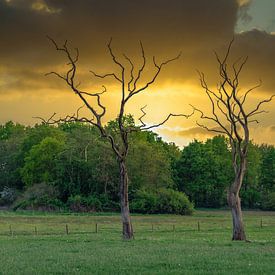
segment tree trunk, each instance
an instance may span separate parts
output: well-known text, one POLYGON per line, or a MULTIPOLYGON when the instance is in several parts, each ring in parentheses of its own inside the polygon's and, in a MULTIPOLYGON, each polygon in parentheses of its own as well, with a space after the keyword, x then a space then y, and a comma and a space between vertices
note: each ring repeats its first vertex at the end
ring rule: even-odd
POLYGON ((241 205, 241 201, 239 196, 239 192, 242 182, 243 177, 242 176, 237 179, 236 179, 229 190, 228 197, 228 203, 231 210, 233 222, 233 233, 232 240, 246 240, 242 215, 241 205))
POLYGON ((128 240, 133 239, 134 236, 133 233, 132 223, 131 223, 129 207, 128 192, 128 186, 129 182, 127 170, 125 160, 119 160, 120 168, 120 193, 121 213, 122 223, 123 227, 122 229, 123 239, 128 240))

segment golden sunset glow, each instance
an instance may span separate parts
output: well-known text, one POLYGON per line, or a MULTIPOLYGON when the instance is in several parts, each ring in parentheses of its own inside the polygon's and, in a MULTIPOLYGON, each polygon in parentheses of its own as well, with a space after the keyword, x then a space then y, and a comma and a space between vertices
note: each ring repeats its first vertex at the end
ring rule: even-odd
MULTIPOLYGON (((127 113, 132 113, 137 119, 141 114, 140 108, 145 105, 147 113, 146 120, 148 124, 160 122, 170 113, 188 113, 192 111, 191 104, 207 112, 211 107, 200 84, 197 70, 204 72, 210 86, 215 87, 218 80, 218 68, 213 50, 223 56, 229 42, 234 36, 235 40, 232 51, 231 62, 242 56, 248 56, 248 61, 240 78, 243 91, 262 81, 262 86, 254 92, 247 104, 248 109, 255 105, 257 101, 275 94, 275 40, 273 19, 264 14, 262 10, 275 9, 275 1, 223 0, 172 0, 137 1, 123 0, 116 1, 104 0, 93 1, 37 0, 28 1, 0 0, 0 31, 1 35, 0 52, 0 122, 4 123, 9 120, 32 125, 38 121, 32 118, 36 116, 48 117, 55 111, 61 116, 75 111, 82 103, 61 80, 44 74, 53 70, 61 73, 66 71, 66 58, 56 51, 46 37, 47 34, 62 44, 67 38, 70 48, 79 47, 80 59, 78 67, 78 78, 81 82, 81 88, 91 92, 100 91, 102 84, 106 85, 107 92, 103 97, 103 102, 107 107, 105 122, 116 117, 120 95, 120 87, 111 79, 98 80, 89 71, 104 73, 116 72, 118 69, 113 63, 106 46, 110 38, 113 37, 113 48, 117 57, 126 64, 123 53, 132 58, 137 69, 141 63, 141 54, 138 41, 143 41, 147 62, 146 73, 143 82, 150 78, 154 69, 152 61, 152 55, 159 62, 183 52, 179 59, 165 67, 156 81, 150 88, 137 96, 128 106, 127 113)), ((190 119, 174 118, 156 131, 167 141, 174 142, 180 146, 184 146, 195 138, 201 140, 211 136, 208 132, 196 126, 197 115, 190 119)), ((275 100, 263 107, 269 112, 259 116, 260 124, 251 124, 251 137, 255 142, 275 144, 275 100)))

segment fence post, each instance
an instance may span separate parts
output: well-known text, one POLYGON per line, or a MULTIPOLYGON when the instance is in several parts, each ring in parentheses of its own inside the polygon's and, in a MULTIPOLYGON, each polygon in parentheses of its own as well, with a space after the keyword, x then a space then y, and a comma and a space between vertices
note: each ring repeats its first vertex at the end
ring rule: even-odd
POLYGON ((68 225, 67 223, 65 227, 66 231, 67 236, 69 233, 68 225))
POLYGON ((95 233, 98 233, 98 223, 96 223, 95 226, 95 233))
POLYGON ((262 229, 263 227, 263 222, 261 217, 260 226, 262 229))
POLYGON ((36 225, 34 229, 35 235, 37 235, 37 229, 36 225))
POLYGON ((198 220, 197 228, 198 226, 198 231, 200 231, 200 222, 198 220))
POLYGON ((175 225, 173 223, 173 232, 175 232, 175 225))

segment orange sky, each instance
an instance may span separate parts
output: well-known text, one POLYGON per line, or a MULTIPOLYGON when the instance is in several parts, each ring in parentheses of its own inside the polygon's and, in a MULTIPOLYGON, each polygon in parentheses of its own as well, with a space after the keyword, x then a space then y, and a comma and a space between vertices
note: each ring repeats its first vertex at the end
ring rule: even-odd
MULTIPOLYGON (((100 73, 112 72, 117 70, 108 54, 106 45, 110 37, 113 36, 113 49, 118 57, 125 62, 121 53, 126 53, 138 66, 141 62, 139 40, 142 40, 148 61, 148 65, 143 81, 149 79, 153 69, 151 60, 154 54, 159 62, 176 55, 182 50, 182 57, 165 68, 155 83, 148 90, 134 98, 126 111, 140 117, 140 108, 147 104, 147 123, 159 122, 169 113, 187 113, 191 111, 190 103, 208 111, 210 107, 207 98, 199 84, 197 69, 204 72, 208 80, 209 85, 214 87, 217 80, 217 65, 213 51, 223 54, 229 41, 235 36, 231 61, 241 56, 249 56, 241 78, 241 85, 244 90, 254 86, 261 79, 263 84, 253 95, 246 108, 251 108, 258 101, 275 93, 275 38, 272 23, 264 13, 266 6, 275 11, 275 5, 266 0, 259 7, 259 1, 215 0, 210 1, 200 0, 120 0, 116 1, 106 0, 82 0, 78 1, 54 0, 0 0, 0 31, 1 35, 0 50, 0 123, 12 120, 26 124, 32 124, 36 122, 32 117, 37 116, 49 117, 54 111, 62 115, 73 112, 82 104, 61 81, 53 77, 44 77, 45 73, 53 70, 64 73, 66 60, 63 56, 56 52, 45 36, 52 36, 60 43, 67 39, 72 47, 78 47, 80 51, 80 59, 78 77, 81 81, 81 88, 97 92, 104 83, 108 90, 103 99, 108 109, 106 121, 115 118, 120 94, 119 89, 112 80, 99 81, 90 74, 88 70, 94 70, 100 73), (254 23, 258 29, 253 28, 254 23)), ((205 139, 210 134, 196 126, 195 122, 198 116, 188 120, 176 117, 157 131, 168 141, 173 141, 182 146, 194 139, 205 139)), ((270 112, 259 116, 260 124, 251 125, 251 137, 258 143, 275 143, 275 100, 264 108, 270 112)))

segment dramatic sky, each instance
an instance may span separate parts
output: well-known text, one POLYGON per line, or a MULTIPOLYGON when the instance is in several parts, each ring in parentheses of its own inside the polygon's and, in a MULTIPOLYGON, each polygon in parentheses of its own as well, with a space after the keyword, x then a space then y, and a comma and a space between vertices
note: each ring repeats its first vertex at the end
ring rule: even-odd
MULTIPOLYGON (((120 60, 124 62, 123 53, 131 57, 138 67, 141 63, 139 40, 143 42, 145 53, 148 59, 148 65, 143 81, 150 77, 153 69, 151 60, 154 54, 158 62, 176 56, 181 50, 182 56, 163 70, 155 83, 148 90, 134 98, 126 111, 140 117, 140 107, 147 104, 147 115, 146 119, 147 123, 159 122, 169 113, 191 113, 190 103, 208 112, 211 107, 199 82, 197 70, 203 71, 211 88, 217 81, 217 64, 213 52, 223 55, 230 40, 235 37, 231 60, 248 55, 248 61, 241 76, 241 85, 243 92, 262 80, 262 86, 253 93, 246 108, 251 109, 257 102, 275 93, 275 0, 130 0, 0 0, 0 124, 10 120, 26 124, 38 122, 31 117, 38 116, 48 117, 55 111, 61 116, 68 113, 73 113, 82 103, 66 86, 62 81, 51 76, 43 76, 50 71, 66 72, 66 60, 62 54, 56 52, 46 36, 52 36, 59 44, 67 39, 70 46, 79 48, 80 56, 78 71, 78 78, 81 82, 81 88, 92 92, 99 91, 104 83, 108 90, 103 99, 108 109, 105 120, 113 119, 116 115, 120 93, 119 87, 110 79, 100 81, 92 76, 89 70, 93 70, 99 73, 115 72, 117 68, 108 54, 106 44, 113 36, 113 50, 120 60)), ((158 131, 166 140, 176 142, 180 147, 195 138, 202 139, 209 137, 209 133, 197 127, 195 123, 197 116, 189 120, 174 118, 158 131)), ((251 126, 252 139, 258 143, 275 143, 275 100, 264 107, 269 113, 259 116, 259 124, 251 126)))

